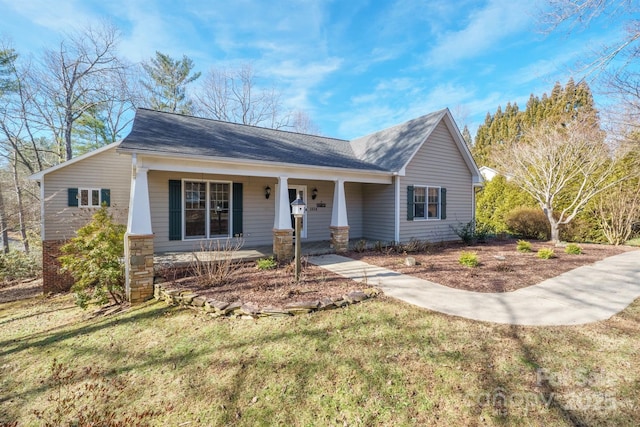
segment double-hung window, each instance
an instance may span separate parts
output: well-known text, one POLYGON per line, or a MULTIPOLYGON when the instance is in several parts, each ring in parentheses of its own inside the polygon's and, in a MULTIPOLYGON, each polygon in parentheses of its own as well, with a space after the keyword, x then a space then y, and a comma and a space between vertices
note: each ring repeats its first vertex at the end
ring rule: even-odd
POLYGON ((410 198, 409 203, 409 211, 408 216, 410 220, 418 220, 422 219, 431 220, 444 219, 444 195, 445 189, 440 187, 422 186, 409 186, 409 193, 410 198))
POLYGON ((68 206, 72 207, 93 208, 99 207, 103 204, 110 207, 110 190, 103 188, 79 188, 75 187, 73 188, 68 188, 68 206))
POLYGON ((184 181, 184 234, 185 238, 205 238, 228 237, 230 233, 230 183, 223 182, 195 181, 184 181))

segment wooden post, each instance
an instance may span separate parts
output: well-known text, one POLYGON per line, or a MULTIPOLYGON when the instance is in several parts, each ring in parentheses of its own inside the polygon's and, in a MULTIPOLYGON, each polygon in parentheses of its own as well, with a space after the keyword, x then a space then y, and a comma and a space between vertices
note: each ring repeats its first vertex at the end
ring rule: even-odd
POLYGON ((301 227, 302 215, 296 215, 295 218, 295 278, 296 282, 300 280, 301 264, 301 227))

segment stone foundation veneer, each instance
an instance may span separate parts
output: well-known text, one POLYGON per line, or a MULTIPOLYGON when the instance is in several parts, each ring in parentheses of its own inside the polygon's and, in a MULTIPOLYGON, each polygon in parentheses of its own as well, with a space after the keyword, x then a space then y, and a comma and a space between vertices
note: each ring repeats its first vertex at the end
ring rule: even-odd
POLYGON ((142 302, 153 297, 154 261, 153 257, 154 253, 153 235, 125 235, 125 267, 126 283, 125 288, 127 300, 133 304, 142 302))
POLYGON ((337 253, 343 253, 348 251, 349 245, 349 226, 330 226, 331 236, 330 242, 331 246, 335 251, 337 253))
POLYGON ((70 290, 74 282, 73 277, 68 273, 62 273, 60 270, 60 264, 58 257, 62 254, 60 250, 61 246, 68 242, 65 240, 47 240, 42 242, 42 255, 43 277, 43 294, 65 292, 70 290))
POLYGON ((273 229, 273 252, 275 257, 278 261, 282 261, 286 262, 292 260, 294 257, 293 234, 293 229, 273 229))

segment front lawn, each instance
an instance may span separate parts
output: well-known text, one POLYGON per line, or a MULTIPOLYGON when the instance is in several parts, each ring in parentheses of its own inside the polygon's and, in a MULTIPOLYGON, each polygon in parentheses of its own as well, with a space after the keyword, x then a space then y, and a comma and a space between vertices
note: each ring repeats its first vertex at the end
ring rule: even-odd
POLYGON ((75 306, 69 295, 47 299, 30 299, 0 304, 0 425, 45 425, 33 415, 36 410, 51 423, 65 426, 78 408, 97 417, 112 415, 117 419, 127 418, 126 425, 190 426, 209 425, 389 425, 635 425, 640 416, 640 371, 636 368, 640 346, 640 300, 610 320, 587 326, 557 327, 513 327, 464 320, 423 310, 383 297, 346 308, 304 316, 257 320, 213 319, 200 312, 151 302, 115 314, 84 312, 75 306), (52 378, 53 360, 57 360, 56 375, 52 378))

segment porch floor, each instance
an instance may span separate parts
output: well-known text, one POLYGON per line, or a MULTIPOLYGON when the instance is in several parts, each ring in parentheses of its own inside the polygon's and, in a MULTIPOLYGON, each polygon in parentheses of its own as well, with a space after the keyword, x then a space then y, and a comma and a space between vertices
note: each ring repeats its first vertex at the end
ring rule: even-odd
MULTIPOLYGON (((159 266, 186 267, 195 261, 195 257, 201 261, 214 261, 222 258, 222 253, 217 251, 194 251, 189 252, 170 252, 156 253, 154 256, 154 265, 159 266)), ((271 244, 267 246, 247 247, 243 247, 236 251, 233 251, 233 260, 252 261, 273 256, 273 248, 271 244)), ((308 242, 302 241, 302 256, 308 256, 330 254, 336 252, 331 247, 329 241, 322 241, 308 242)), ((349 247, 352 248, 363 239, 354 239, 349 242, 349 247)))

